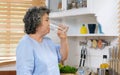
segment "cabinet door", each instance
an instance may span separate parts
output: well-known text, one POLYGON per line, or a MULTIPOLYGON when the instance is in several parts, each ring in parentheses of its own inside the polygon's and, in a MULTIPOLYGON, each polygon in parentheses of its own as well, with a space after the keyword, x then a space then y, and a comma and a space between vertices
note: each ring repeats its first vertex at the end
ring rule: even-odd
POLYGON ((9 71, 0 71, 0 75, 9 75, 9 71))
POLYGON ((16 71, 15 70, 13 71, 0 71, 0 75, 16 75, 16 71))

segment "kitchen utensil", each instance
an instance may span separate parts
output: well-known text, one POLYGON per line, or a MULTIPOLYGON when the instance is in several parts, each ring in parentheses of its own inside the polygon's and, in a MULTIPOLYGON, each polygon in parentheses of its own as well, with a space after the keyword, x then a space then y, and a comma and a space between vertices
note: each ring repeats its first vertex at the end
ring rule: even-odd
POLYGON ((95 39, 93 39, 92 43, 92 47, 95 48, 97 48, 97 40, 95 39))
POLYGON ((92 43, 91 40, 88 40, 87 42, 87 46, 91 48, 92 47, 92 43))
POLYGON ((87 53, 87 50, 85 46, 84 51, 84 52, 83 59, 84 57, 83 63, 83 67, 85 65, 85 61, 87 53))
POLYGON ((83 66, 82 65, 82 60, 84 53, 83 49, 84 50, 83 46, 82 46, 80 58, 80 62, 79 67, 83 66))
POLYGON ((85 46, 82 46, 80 58, 80 62, 79 67, 84 67, 85 63, 86 56, 87 54, 87 50, 85 46))
POLYGON ((102 48, 103 44, 102 46, 102 41, 103 40, 99 39, 97 44, 99 49, 103 49, 102 48))

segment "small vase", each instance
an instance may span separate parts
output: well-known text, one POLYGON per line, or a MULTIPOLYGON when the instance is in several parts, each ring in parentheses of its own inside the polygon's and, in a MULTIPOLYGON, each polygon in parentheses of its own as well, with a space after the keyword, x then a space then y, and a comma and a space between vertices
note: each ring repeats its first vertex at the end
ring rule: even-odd
POLYGON ((88 29, 90 34, 94 34, 95 33, 96 25, 97 24, 88 24, 88 29))

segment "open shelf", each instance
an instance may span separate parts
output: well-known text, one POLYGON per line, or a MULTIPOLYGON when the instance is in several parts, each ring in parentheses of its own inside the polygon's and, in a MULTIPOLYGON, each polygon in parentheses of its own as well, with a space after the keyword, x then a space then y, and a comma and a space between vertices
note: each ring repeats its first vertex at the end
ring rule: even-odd
POLYGON ((106 37, 118 37, 120 35, 116 34, 71 34, 69 35, 68 33, 68 37, 80 37, 78 36, 87 37, 103 37, 101 36, 106 37))
POLYGON ((52 19, 53 19, 56 18, 54 19, 58 18, 62 18, 69 17, 78 16, 82 15, 93 14, 88 8, 79 8, 77 9, 72 9, 58 12, 54 12, 50 13, 49 17, 52 19))

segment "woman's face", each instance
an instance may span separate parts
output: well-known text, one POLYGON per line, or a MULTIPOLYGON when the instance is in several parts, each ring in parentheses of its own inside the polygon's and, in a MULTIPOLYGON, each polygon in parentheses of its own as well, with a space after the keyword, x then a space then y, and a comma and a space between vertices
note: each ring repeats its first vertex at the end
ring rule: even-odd
POLYGON ((45 13, 42 18, 41 23, 41 25, 37 28, 37 32, 43 35, 45 35, 50 32, 50 28, 49 24, 50 26, 49 15, 46 13, 45 13))

